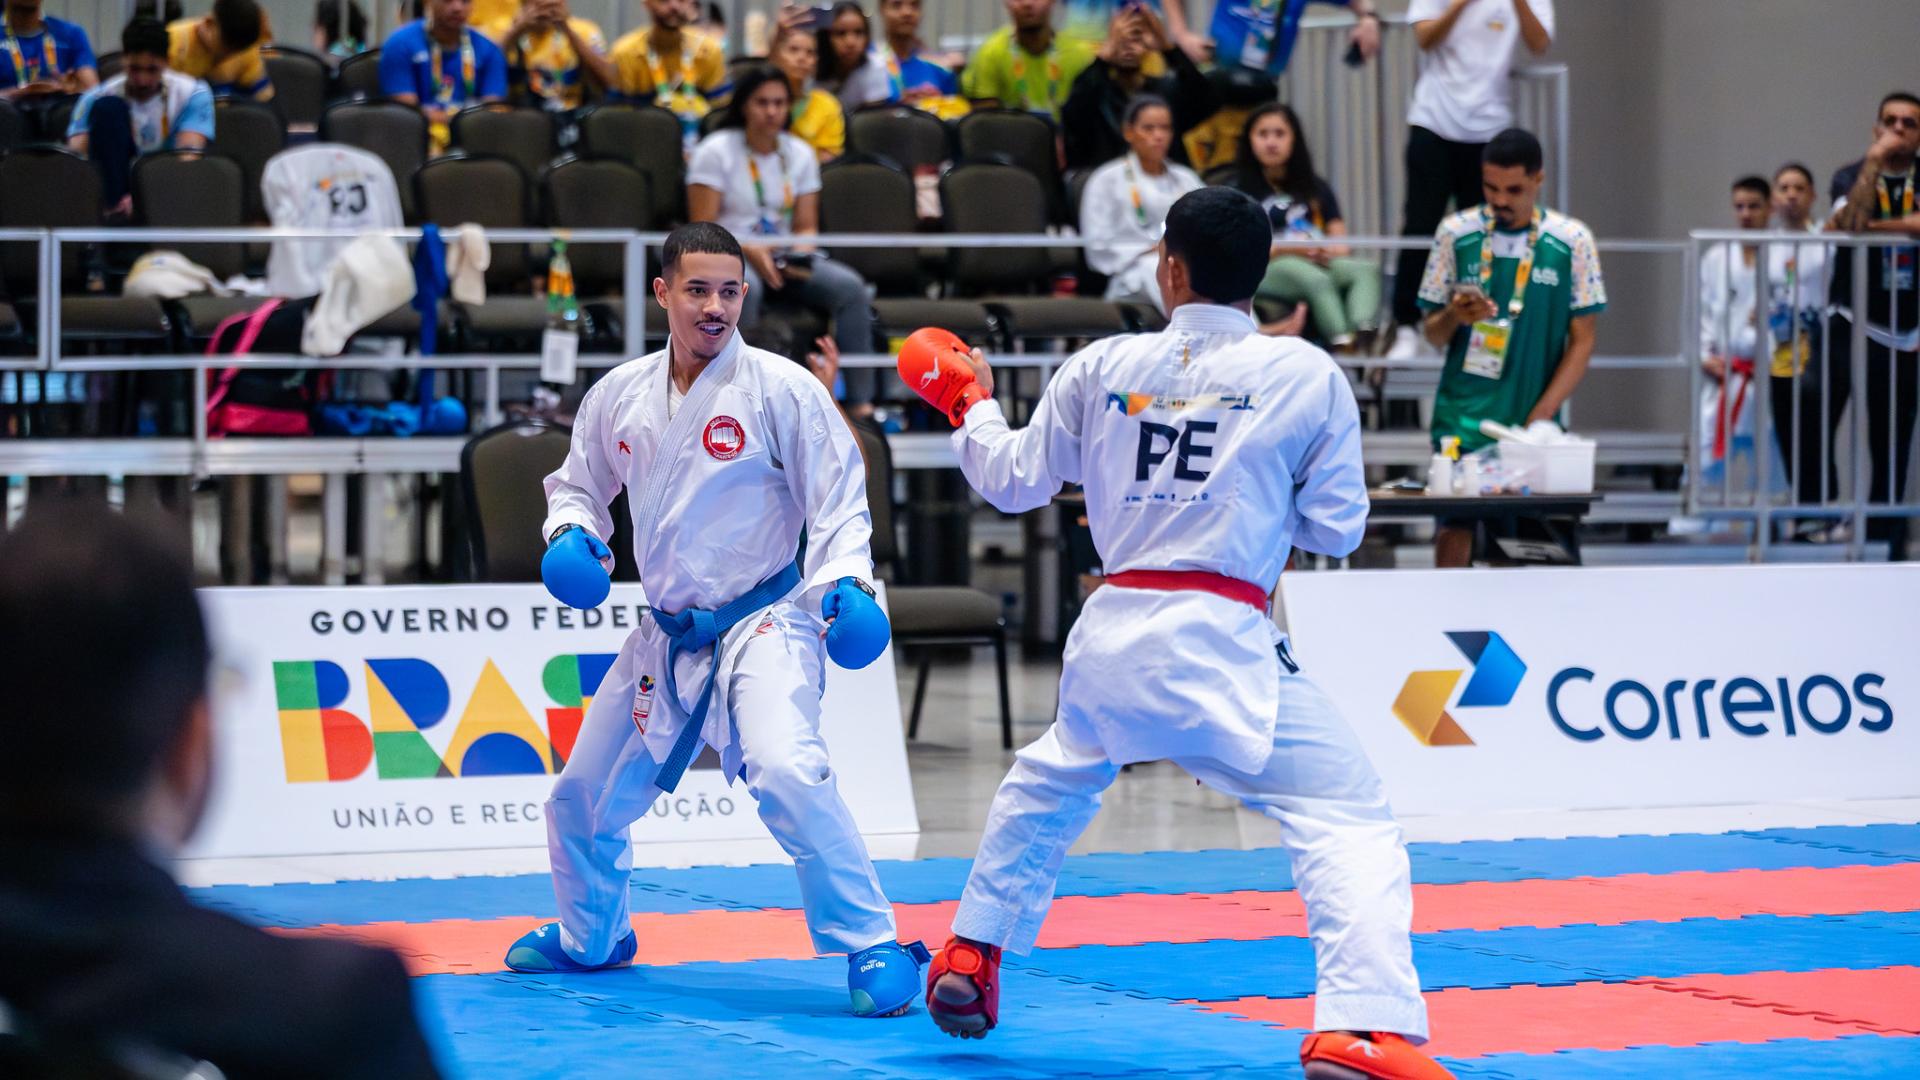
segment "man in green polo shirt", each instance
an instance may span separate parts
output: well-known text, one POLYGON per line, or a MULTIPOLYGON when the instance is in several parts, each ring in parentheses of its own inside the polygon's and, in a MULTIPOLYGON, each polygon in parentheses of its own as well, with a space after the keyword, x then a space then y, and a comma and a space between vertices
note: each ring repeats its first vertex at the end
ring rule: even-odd
MULTIPOLYGON (((1519 427, 1539 419, 1555 419, 1586 372, 1594 347, 1596 317, 1607 304, 1600 265, 1590 229, 1574 218, 1537 206, 1543 179, 1543 154, 1538 140, 1525 130, 1507 129, 1487 143, 1482 159, 1484 205, 1458 212, 1441 223, 1418 295, 1427 340, 1447 353, 1434 407, 1432 434, 1436 450, 1444 436, 1459 436, 1463 453, 1491 442, 1478 428, 1487 419, 1519 427)), ((1443 521, 1436 535, 1436 566, 1467 566, 1472 555, 1473 530, 1443 521)))
POLYGON ((1094 61, 1094 46, 1078 38, 1057 33, 1052 26, 1053 0, 1004 0, 1012 25, 995 31, 977 48, 961 76, 962 95, 976 102, 992 102, 1002 107, 1036 112, 1056 120, 1075 79, 1094 61))

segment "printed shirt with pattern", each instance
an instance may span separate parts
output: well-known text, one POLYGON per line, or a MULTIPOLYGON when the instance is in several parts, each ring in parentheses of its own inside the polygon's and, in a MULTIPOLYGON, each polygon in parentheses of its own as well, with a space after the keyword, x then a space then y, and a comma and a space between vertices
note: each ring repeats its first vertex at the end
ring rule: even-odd
MULTIPOLYGON (((1470 335, 1469 327, 1458 329, 1449 344, 1434 407, 1432 437, 1436 448, 1444 435, 1459 435, 1463 450, 1471 451, 1492 441, 1477 429, 1481 420, 1490 419, 1509 424, 1522 423, 1550 382, 1565 352, 1571 319, 1605 310, 1606 297, 1600 262, 1591 232, 1584 223, 1544 207, 1541 232, 1521 317, 1513 329, 1500 379, 1467 374, 1462 370, 1470 335)), ((1440 225, 1417 298, 1422 309, 1433 312, 1449 304, 1454 281, 1480 281, 1480 256, 1484 235, 1479 207, 1451 215, 1440 225)), ((1504 314, 1512 297, 1515 273, 1525 245, 1526 230, 1516 232, 1496 231, 1489 296, 1504 314)))
POLYGON ((1025 63, 1042 64, 1045 58, 1025 54, 1015 42, 1012 27, 1002 27, 987 38, 974 53, 961 77, 962 94, 971 99, 994 99, 1005 107, 1046 113, 1057 119, 1074 81, 1093 62, 1095 47, 1078 38, 1059 33, 1055 34, 1050 50, 1060 68, 1058 78, 1050 78, 1047 73, 1036 70, 1028 73, 1025 82, 1029 87, 1052 88, 1047 101, 1028 101, 1014 70, 1016 50, 1022 51, 1025 63))
MULTIPOLYGON (((479 28, 506 53, 509 68, 523 72, 530 97, 543 99, 554 109, 576 109, 585 103, 586 69, 566 34, 554 29, 534 31, 513 39, 507 36, 514 17, 510 16, 479 28)), ((569 16, 568 23, 578 37, 595 51, 605 54, 608 47, 600 27, 591 20, 569 16)))
MULTIPOLYGON (((648 29, 642 28, 622 36, 612 46, 609 56, 618 76, 620 94, 632 100, 653 102, 658 91, 648 59, 648 29)), ((693 47, 691 61, 693 86, 710 99, 722 96, 727 85, 727 64, 722 44, 711 37, 691 29, 683 29, 682 34, 691 36, 693 47)), ((676 48, 660 54, 658 58, 668 79, 676 82, 680 79, 681 49, 676 48)))
MULTIPOLYGON (((167 28, 170 39, 168 61, 170 69, 207 82, 215 97, 236 96, 266 101, 274 96, 258 43, 216 62, 195 31, 201 19, 189 18, 170 23, 167 28)), ((263 41, 271 39, 271 32, 263 12, 261 29, 263 41)))

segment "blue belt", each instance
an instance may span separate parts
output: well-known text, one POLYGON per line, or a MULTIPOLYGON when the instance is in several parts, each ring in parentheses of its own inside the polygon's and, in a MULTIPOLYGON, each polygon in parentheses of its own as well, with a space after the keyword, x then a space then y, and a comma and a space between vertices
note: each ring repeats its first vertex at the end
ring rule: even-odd
POLYGON ((675 679, 677 655, 715 645, 715 653, 698 700, 654 782, 664 792, 674 792, 697 748, 717 677, 719 656, 717 643, 737 622, 785 597, 801 580, 797 563, 790 564, 740 597, 714 611, 689 607, 671 615, 655 607, 651 612, 654 622, 671 639, 667 653, 664 677, 667 692, 677 706, 681 701, 675 679))

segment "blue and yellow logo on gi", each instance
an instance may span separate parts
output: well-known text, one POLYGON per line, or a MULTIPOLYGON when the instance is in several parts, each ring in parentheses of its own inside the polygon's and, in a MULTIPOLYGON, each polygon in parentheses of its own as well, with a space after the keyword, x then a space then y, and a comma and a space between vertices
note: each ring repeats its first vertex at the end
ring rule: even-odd
MULTIPOLYGON (((1466 669, 1412 671, 1392 705, 1393 714, 1425 746, 1475 745, 1473 741, 1447 707, 1466 669)), ((1498 633, 1487 631, 1457 631, 1445 635, 1472 664, 1471 675, 1453 708, 1498 707, 1511 703, 1526 672, 1526 665, 1498 633)))
POLYGON ((360 666, 365 683, 368 716, 362 717, 344 708, 352 691, 348 669, 330 660, 275 661, 273 674, 286 777, 289 782, 331 782, 359 778, 373 765, 380 780, 557 773, 570 755, 587 707, 616 657, 616 653, 555 655, 542 669, 542 689, 550 704, 543 706, 544 729, 491 659, 486 661, 444 745, 437 749, 427 736, 454 712, 448 679, 433 663, 417 658, 366 659, 360 666))

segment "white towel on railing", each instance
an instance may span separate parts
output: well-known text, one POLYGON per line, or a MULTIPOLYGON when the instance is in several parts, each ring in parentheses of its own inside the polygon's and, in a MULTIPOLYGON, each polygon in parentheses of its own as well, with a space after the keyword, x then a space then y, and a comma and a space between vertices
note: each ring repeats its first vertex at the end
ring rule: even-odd
POLYGON ((304 325, 301 350, 309 356, 337 356, 343 349, 350 336, 389 313, 407 304, 415 294, 412 268, 401 242, 387 236, 367 235, 354 240, 342 250, 329 269, 327 280, 304 325))
POLYGON ((477 305, 485 302, 485 271, 490 267, 490 250, 482 225, 466 223, 441 233, 446 253, 446 267, 452 299, 463 304, 477 305))

